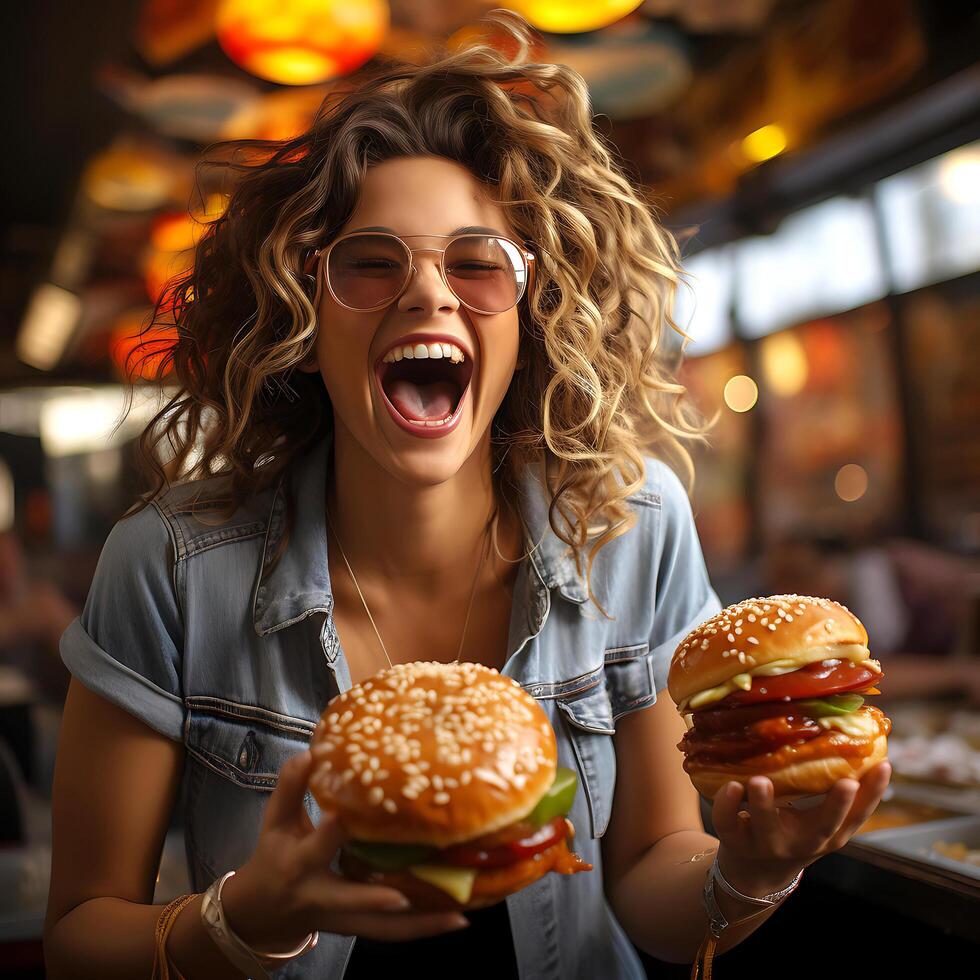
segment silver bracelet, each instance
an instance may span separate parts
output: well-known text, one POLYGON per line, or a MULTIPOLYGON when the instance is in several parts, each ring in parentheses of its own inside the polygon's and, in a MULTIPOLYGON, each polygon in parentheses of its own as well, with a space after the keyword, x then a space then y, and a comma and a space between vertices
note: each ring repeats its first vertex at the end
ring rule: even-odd
POLYGON ((259 980, 269 980, 265 967, 275 968, 317 946, 319 933, 314 930, 296 950, 285 953, 262 952, 251 947, 235 934, 226 920, 221 900, 221 893, 224 883, 236 873, 233 869, 214 882, 204 894, 201 906, 202 921, 215 942, 229 960, 249 977, 255 977, 259 980))
POLYGON ((703 892, 704 905, 708 920, 709 930, 715 941, 721 938, 722 931, 731 924, 737 925, 762 914, 775 903, 765 903, 763 907, 730 923, 725 916, 717 902, 714 887, 715 880, 719 880, 713 872, 714 866, 713 864, 705 876, 703 892))
POLYGON ((760 897, 746 895, 737 890, 724 877, 720 870, 716 852, 710 871, 710 877, 714 878, 726 893, 736 899, 749 904, 768 907, 774 905, 794 891, 798 886, 803 874, 802 868, 791 883, 784 888, 760 897))

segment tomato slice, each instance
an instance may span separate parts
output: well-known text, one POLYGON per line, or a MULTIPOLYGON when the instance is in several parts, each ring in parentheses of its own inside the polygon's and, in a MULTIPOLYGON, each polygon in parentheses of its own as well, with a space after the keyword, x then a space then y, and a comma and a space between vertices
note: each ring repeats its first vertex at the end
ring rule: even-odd
POLYGON ((738 690, 709 706, 711 711, 729 706, 822 697, 827 695, 857 690, 879 681, 883 674, 848 660, 831 659, 810 664, 784 674, 769 676, 754 676, 751 690, 738 690))
POLYGON ((499 845, 462 844, 441 851, 431 859, 433 863, 446 864, 463 867, 501 867, 523 860, 549 848, 564 838, 567 833, 565 815, 560 815, 524 836, 499 845))

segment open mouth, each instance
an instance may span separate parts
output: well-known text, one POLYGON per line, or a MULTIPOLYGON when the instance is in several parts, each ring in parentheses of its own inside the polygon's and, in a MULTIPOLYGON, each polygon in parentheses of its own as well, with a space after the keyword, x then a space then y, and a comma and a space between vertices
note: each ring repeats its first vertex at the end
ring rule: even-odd
POLYGON ((468 359, 456 364, 449 357, 437 358, 405 358, 396 362, 380 362, 376 368, 378 382, 389 401, 403 418, 414 423, 436 422, 450 417, 456 410, 465 393, 473 374, 473 361, 468 359))

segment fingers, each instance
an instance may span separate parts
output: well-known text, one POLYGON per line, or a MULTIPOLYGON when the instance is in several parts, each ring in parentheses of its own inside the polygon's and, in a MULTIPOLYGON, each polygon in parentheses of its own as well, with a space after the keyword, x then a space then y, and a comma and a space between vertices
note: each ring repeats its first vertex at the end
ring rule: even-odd
POLYGON ((747 833, 745 822, 738 818, 738 808, 743 796, 743 785, 736 781, 730 781, 721 787, 713 798, 711 821, 717 837, 730 846, 741 846, 747 833))
POLYGON ((765 853, 781 857, 786 856, 777 852, 780 839, 780 827, 774 801, 774 788, 771 780, 764 776, 754 776, 749 779, 748 798, 750 818, 748 822, 749 830, 756 845, 765 853))
POLYGON ((411 904, 403 894, 393 887, 355 882, 338 875, 328 872, 315 883, 309 883, 304 895, 318 910, 357 913, 407 912, 411 910, 411 904))
POLYGON ((404 913, 350 913, 331 917, 329 931, 336 932, 346 935, 357 935, 380 941, 403 941, 436 935, 468 926, 469 922, 464 915, 457 912, 408 912, 404 913))
POLYGON ((825 847, 841 826, 853 802, 859 787, 857 780, 849 778, 841 778, 836 781, 819 807, 812 811, 809 822, 805 813, 802 819, 808 822, 808 836, 814 840, 812 850, 817 851, 825 847))
POLYGON ((302 810, 303 799, 306 791, 312 762, 312 753, 307 750, 290 758, 281 766, 277 785, 267 803, 264 818, 267 827, 282 826, 294 820, 298 809, 302 810))
POLYGON ((842 847, 857 832, 878 806, 890 779, 892 769, 890 763, 886 760, 875 766, 862 777, 859 788, 842 824, 835 835, 831 846, 835 849, 842 847))

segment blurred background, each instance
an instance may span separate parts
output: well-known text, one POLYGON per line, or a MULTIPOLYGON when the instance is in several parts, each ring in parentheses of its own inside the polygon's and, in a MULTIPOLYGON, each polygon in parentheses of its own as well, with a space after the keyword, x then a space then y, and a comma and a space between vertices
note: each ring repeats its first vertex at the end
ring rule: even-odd
MULTIPOLYGON (((923 0, 658 0, 609 2, 402 0, 39 0, 5 9, 3 76, 5 145, 0 183, 0 877, 0 972, 37 970, 49 851, 49 796, 59 719, 68 680, 57 639, 83 603, 104 536, 141 489, 132 442, 160 399, 159 386, 146 382, 122 426, 125 360, 162 284, 189 264, 202 229, 226 204, 222 187, 194 192, 194 165, 205 145, 232 137, 288 138, 306 127, 332 83, 379 53, 420 61, 435 38, 459 44, 482 12, 498 5, 516 8, 542 31, 538 58, 572 65, 589 82, 597 130, 616 147, 625 167, 682 242, 688 274, 673 311, 692 342, 669 353, 701 408, 720 417, 708 449, 697 450, 696 517, 710 573, 723 602, 779 592, 826 595, 844 602, 863 619, 886 672, 885 695, 893 709, 895 782, 905 787, 889 826, 980 812, 980 102, 980 4, 923 0)), ((961 899, 976 888, 980 833, 947 869, 961 899)), ((158 901, 181 887, 179 826, 164 851, 158 901)), ((946 909, 937 923, 950 949, 961 912, 931 894, 914 902, 946 909)), ((881 871, 889 864, 879 855, 858 862, 881 871)))

